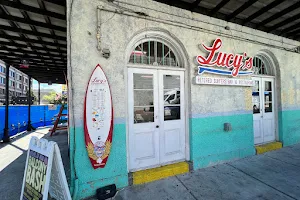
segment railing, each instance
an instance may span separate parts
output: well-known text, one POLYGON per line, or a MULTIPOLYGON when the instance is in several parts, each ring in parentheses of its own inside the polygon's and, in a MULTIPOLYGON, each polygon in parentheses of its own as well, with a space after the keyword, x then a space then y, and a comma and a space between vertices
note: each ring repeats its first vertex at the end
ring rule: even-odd
MULTIPOLYGON (((60 109, 61 105, 54 106, 42 105, 32 105, 31 108, 31 123, 34 128, 52 125, 56 118, 55 117, 58 113, 60 109)), ((27 129, 28 117, 28 105, 23 105, 21 106, 9 106, 9 135, 10 137, 15 135, 26 130, 27 129)), ((5 125, 5 106, 0 106, 0 140, 4 139, 3 138, 4 131, 5 125)), ((67 110, 64 110, 63 114, 67 114, 67 110)))

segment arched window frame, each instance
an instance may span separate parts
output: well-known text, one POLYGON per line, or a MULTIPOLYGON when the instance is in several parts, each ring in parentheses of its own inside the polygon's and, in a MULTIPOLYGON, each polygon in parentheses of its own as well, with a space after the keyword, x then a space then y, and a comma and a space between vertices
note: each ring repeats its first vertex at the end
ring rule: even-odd
POLYGON ((265 76, 275 76, 274 68, 273 64, 268 58, 261 54, 257 54, 253 59, 253 73, 254 75, 265 76))
MULTIPOLYGON (((144 38, 135 43, 130 52, 131 52, 131 55, 128 56, 128 64, 133 65, 139 65, 158 66, 167 67, 180 68, 184 68, 184 66, 181 56, 180 58, 180 54, 177 50, 172 44, 172 43, 168 41, 161 38, 155 37, 149 37, 145 38, 144 38), (173 53, 175 62, 175 65, 171 65, 171 61, 170 64, 167 65, 168 62, 160 64, 157 62, 157 58, 159 58, 154 57, 154 62, 149 62, 149 60, 146 60, 147 62, 134 62, 136 61, 134 57, 132 59, 132 52, 134 52, 139 45, 147 43, 149 44, 149 42, 154 42, 154 47, 155 45, 155 43, 161 43, 164 48, 164 49, 168 49, 173 53)), ((156 50, 155 48, 154 53, 157 56, 157 48, 156 50)), ((163 50, 162 51, 162 53, 165 53, 163 50)), ((150 56, 151 58, 151 54, 150 52, 150 56)), ((148 55, 147 58, 148 59, 149 59, 148 55)), ((145 61, 145 60, 144 58, 143 61, 145 61)), ((161 57, 160 57, 161 59, 163 58, 161 57)))

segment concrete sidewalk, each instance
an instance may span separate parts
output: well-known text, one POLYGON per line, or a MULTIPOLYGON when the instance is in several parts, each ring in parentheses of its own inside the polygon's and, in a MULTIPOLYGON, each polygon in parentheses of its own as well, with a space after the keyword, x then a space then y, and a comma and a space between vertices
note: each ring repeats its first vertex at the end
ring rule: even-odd
POLYGON ((238 199, 236 200, 249 199, 280 200, 285 199, 300 199, 300 144, 283 148, 279 150, 227 163, 194 171, 190 173, 169 178, 146 184, 128 187, 120 191, 115 198, 117 200, 181 200, 218 200, 222 199, 227 200, 238 199))
POLYGON ((57 142, 60 149, 63 162, 67 178, 69 179, 70 172, 70 168, 68 154, 68 140, 67 142, 68 134, 66 131, 61 131, 57 134, 49 138, 48 128, 41 128, 33 132, 20 135, 15 138, 9 143, 6 144, 0 143, 0 200, 16 200, 20 199, 20 195, 21 191, 24 172, 28 147, 30 139, 33 135, 39 138, 44 138, 53 141, 57 142))
MULTIPOLYGON (((226 199, 230 200, 235 199, 262 199, 266 200, 287 199, 300 199, 300 144, 283 148, 279 150, 260 155, 247 158, 199 170, 189 173, 146 184, 127 187, 118 192, 114 199, 119 200, 182 200, 186 199, 191 200, 215 200, 226 199)), ((69 176, 69 161, 68 154, 67 133, 63 132, 52 137, 48 136, 48 129, 40 129, 34 132, 25 134, 18 137, 8 144, 0 144, 0 200, 15 200, 19 199, 20 195, 27 151, 29 142, 31 136, 35 136, 52 140, 57 142, 60 148, 67 177, 69 176)))

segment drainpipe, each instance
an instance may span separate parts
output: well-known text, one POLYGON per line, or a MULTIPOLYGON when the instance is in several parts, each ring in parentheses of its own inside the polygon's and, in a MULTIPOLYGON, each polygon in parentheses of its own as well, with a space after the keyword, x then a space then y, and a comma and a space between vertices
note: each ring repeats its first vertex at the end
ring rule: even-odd
POLYGON ((10 141, 9 134, 8 122, 9 118, 9 66, 10 65, 6 64, 6 74, 5 91, 5 124, 4 133, 3 142, 8 142, 10 141))

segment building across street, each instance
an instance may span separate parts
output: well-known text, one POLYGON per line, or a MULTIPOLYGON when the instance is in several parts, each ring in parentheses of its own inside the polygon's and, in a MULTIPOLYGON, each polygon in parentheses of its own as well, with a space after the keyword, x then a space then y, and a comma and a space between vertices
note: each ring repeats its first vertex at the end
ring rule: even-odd
MULTIPOLYGON (((28 91, 29 84, 29 80, 28 75, 13 67, 10 67, 9 72, 9 96, 11 101, 13 97, 26 97, 26 95, 28 91)), ((5 94, 6 76, 5 77, 6 70, 6 66, 4 62, 0 60, 0 103, 5 103, 5 94)))

